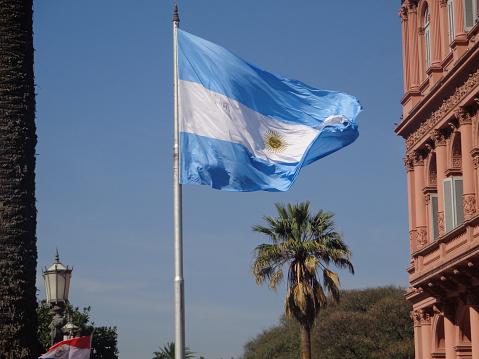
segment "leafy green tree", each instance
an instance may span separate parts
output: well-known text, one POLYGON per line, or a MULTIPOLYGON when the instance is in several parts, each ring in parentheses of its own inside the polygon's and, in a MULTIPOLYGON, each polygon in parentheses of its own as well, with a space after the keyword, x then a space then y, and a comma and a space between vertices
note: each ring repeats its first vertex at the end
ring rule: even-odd
POLYGON ((279 216, 275 218, 263 216, 268 226, 258 225, 253 226, 254 231, 267 235, 273 244, 262 244, 256 247, 252 265, 252 271, 258 285, 262 284, 268 279, 269 288, 274 291, 283 278, 283 267, 288 265, 287 290, 285 305, 286 316, 296 318, 300 325, 300 351, 302 359, 311 359, 311 344, 310 337, 313 324, 320 311, 327 303, 325 291, 330 294, 335 301, 339 301, 339 293, 340 283, 338 275, 329 269, 328 265, 333 265, 339 268, 347 268, 354 274, 353 266, 350 260, 351 252, 345 243, 333 220, 334 213, 320 211, 313 216, 310 211, 310 201, 304 203, 283 205, 275 203, 279 216))
MULTIPOLYGON (((117 336, 117 327, 110 327, 102 326, 96 327, 94 323, 90 321, 90 307, 85 307, 82 311, 77 307, 68 304, 64 313, 64 319, 70 318, 73 324, 79 327, 82 336, 89 335, 94 332, 92 339, 92 347, 90 359, 118 359, 117 336)), ((47 352, 50 345, 50 332, 49 325, 51 321, 51 317, 49 314, 49 308, 43 300, 39 306, 37 311, 39 320, 38 334, 37 335, 43 348, 43 353, 47 352)))
POLYGON ((0 127, 1 131, 0 148, 0 358, 6 359, 36 358, 39 350, 36 338, 37 323, 36 310, 36 268, 37 264, 36 225, 37 218, 35 200, 35 149, 37 141, 35 121, 35 103, 33 62, 34 58, 33 39, 33 0, 0 0, 0 127))
MULTIPOLYGON (((163 345, 163 348, 158 348, 161 350, 157 352, 154 352, 155 357, 152 359, 175 359, 175 343, 173 342, 169 343, 163 345)), ((187 346, 185 349, 185 357, 186 359, 190 358, 194 358, 195 353, 190 351, 190 350, 187 346)))
MULTIPOLYGON (((413 323, 409 317, 412 306, 404 297, 405 289, 390 286, 357 290, 341 291, 341 303, 337 304, 332 298, 328 298, 328 306, 320 312, 311 333, 312 353, 313 359, 408 359, 414 359, 414 338, 413 323)), ((298 326, 296 321, 282 317, 279 325, 265 331, 252 340, 245 344, 243 359, 297 359, 299 355, 299 342, 293 342, 298 326)))
POLYGON ((407 359, 414 359, 414 340, 413 323, 410 318, 411 304, 404 299, 404 289, 393 287, 381 287, 362 290, 347 291, 343 293, 341 304, 333 309, 332 305, 318 317, 317 324, 312 334, 313 347, 316 354, 315 359, 378 359, 382 358, 407 359))

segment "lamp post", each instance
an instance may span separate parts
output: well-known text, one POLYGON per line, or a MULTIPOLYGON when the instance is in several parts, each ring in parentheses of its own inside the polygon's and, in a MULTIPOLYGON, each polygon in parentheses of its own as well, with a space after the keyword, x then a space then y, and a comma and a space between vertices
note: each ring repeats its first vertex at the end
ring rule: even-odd
POLYGON ((65 322, 62 315, 68 302, 68 296, 72 269, 64 266, 59 260, 58 249, 56 251, 55 262, 48 268, 44 270, 43 274, 45 285, 47 303, 50 307, 50 313, 52 316, 52 321, 50 325, 51 333, 51 343, 52 347, 56 342, 62 341, 63 337, 61 328, 64 326, 65 322))

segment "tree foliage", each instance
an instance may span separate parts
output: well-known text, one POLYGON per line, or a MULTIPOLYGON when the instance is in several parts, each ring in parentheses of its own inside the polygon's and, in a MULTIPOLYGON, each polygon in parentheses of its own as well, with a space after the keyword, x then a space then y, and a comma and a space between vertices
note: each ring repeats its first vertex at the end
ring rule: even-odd
MULTIPOLYGON (((338 305, 334 300, 328 297, 328 306, 321 311, 311 332, 312 354, 312 359, 377 359, 381 358, 396 359, 414 359, 414 342, 413 323, 410 318, 411 304, 404 299, 404 289, 390 286, 360 290, 341 291, 341 301, 338 305)), ((297 359, 299 355, 299 342, 297 338, 298 325, 296 321, 282 317, 279 325, 265 331, 249 342, 245 344, 243 359, 297 359)))
MULTIPOLYGON (((163 348, 158 348, 161 350, 157 352, 154 352, 155 357, 152 359, 175 359, 175 343, 173 342, 169 342, 165 345, 163 345, 163 348)), ((190 351, 189 347, 185 347, 185 357, 186 359, 193 358, 195 353, 190 351)))
POLYGON ((335 225, 333 218, 334 214, 330 212, 319 211, 315 214, 310 213, 310 201, 298 204, 275 204, 278 213, 278 217, 263 216, 267 226, 259 225, 253 226, 253 230, 269 237, 271 244, 260 244, 255 248, 252 266, 252 271, 258 285, 268 282, 269 288, 275 292, 277 286, 283 279, 283 267, 288 267, 287 284, 287 291, 285 303, 285 313, 288 318, 295 317, 300 325, 301 359, 311 359, 310 331, 321 309, 327 304, 326 294, 330 294, 333 299, 339 302, 339 292, 340 284, 339 277, 330 267, 346 268, 355 273, 350 260, 351 252, 342 239, 342 234, 335 225))
MULTIPOLYGON (((72 323, 79 327, 82 336, 89 335, 94 332, 92 340, 92 347, 90 359, 118 359, 117 336, 117 327, 96 326, 90 319, 90 315, 91 307, 85 307, 81 312, 79 308, 68 304, 64 313, 64 319, 71 318, 72 323)), ((39 306, 37 311, 39 320, 38 337, 43 348, 43 353, 47 352, 50 345, 50 331, 49 326, 51 319, 48 307, 43 300, 39 306)))

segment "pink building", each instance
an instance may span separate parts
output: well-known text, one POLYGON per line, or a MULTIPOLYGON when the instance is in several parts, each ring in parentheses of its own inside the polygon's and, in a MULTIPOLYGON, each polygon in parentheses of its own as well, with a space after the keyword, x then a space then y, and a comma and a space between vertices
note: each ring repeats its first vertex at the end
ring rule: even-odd
POLYGON ((402 24, 404 88, 402 120, 395 130, 406 141, 406 154, 404 161, 407 171, 410 245, 411 257, 408 269, 410 284, 406 297, 413 305, 413 312, 416 359, 443 358, 479 358, 479 152, 479 25, 478 20, 479 0, 402 0, 399 14, 402 24))

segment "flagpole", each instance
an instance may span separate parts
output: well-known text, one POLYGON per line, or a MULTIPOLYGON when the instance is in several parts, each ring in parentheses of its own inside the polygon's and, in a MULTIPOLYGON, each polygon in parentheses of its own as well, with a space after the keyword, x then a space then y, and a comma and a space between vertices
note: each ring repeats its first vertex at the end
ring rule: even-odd
POLYGON ((173 32, 174 74, 174 166, 174 229, 175 251, 175 277, 174 281, 175 293, 175 358, 180 359, 185 359, 185 331, 184 308, 184 289, 183 266, 182 224, 182 188, 180 182, 179 134, 178 75, 177 38, 177 30, 180 20, 178 14, 177 4, 175 4, 173 20, 173 32))

